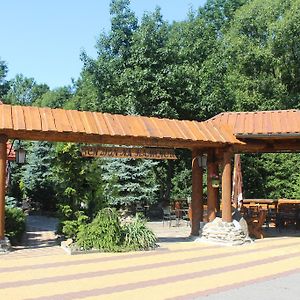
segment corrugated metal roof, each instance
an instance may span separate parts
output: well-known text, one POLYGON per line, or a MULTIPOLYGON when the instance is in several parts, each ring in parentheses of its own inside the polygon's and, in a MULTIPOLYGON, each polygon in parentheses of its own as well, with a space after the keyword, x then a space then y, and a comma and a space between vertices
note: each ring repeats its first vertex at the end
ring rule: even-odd
POLYGON ((235 137, 229 129, 223 128, 212 123, 163 119, 150 117, 116 115, 105 113, 91 112, 57 109, 22 106, 0 105, 0 134, 4 134, 11 138, 34 140, 63 141, 90 143, 136 145, 145 145, 180 148, 189 148, 199 146, 210 146, 212 147, 224 144, 237 144, 241 143, 235 137))
POLYGON ((213 124, 218 126, 225 125, 225 124, 229 126, 237 137, 248 136, 280 136, 284 137, 295 136, 300 136, 300 110, 278 110, 276 111, 246 112, 228 112, 222 113, 206 121, 209 124, 213 124))

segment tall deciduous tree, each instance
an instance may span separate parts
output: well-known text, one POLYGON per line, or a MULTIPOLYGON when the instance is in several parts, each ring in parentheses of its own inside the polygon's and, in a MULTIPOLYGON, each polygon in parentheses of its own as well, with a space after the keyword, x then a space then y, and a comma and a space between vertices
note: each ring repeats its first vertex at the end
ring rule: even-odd
POLYGON ((240 110, 264 110, 290 108, 298 106, 299 98, 299 80, 298 76, 299 62, 299 42, 294 34, 294 38, 290 32, 296 32, 300 25, 300 2, 288 0, 270 0, 264 1, 254 0, 245 5, 238 11, 225 36, 224 43, 229 70, 227 74, 227 82, 230 87, 232 96, 234 97, 236 102, 235 109, 240 110))
POLYGON ((2 98, 8 91, 9 87, 8 83, 6 79, 6 77, 8 70, 6 63, 0 59, 0 98, 2 98))
POLYGON ((49 90, 49 87, 45 84, 37 84, 33 78, 28 78, 21 74, 17 74, 15 78, 9 81, 9 85, 10 87, 5 99, 6 102, 11 104, 30 105, 36 100, 49 90))
POLYGON ((35 100, 33 104, 39 106, 43 107, 60 108, 67 108, 68 105, 70 105, 70 101, 73 95, 73 94, 70 87, 61 87, 54 90, 48 91, 43 94, 38 98, 35 100))

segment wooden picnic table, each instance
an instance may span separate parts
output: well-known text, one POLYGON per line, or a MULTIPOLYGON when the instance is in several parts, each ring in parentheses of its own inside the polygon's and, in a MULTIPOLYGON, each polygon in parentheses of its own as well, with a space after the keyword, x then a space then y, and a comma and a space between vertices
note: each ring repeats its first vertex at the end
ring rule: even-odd
POLYGON ((289 225, 293 225, 300 228, 300 200, 294 199, 244 199, 243 202, 242 210, 246 211, 247 210, 246 214, 247 214, 251 217, 257 215, 259 211, 264 210, 266 211, 266 215, 265 222, 268 227, 270 223, 274 223, 279 229, 285 227, 289 225))

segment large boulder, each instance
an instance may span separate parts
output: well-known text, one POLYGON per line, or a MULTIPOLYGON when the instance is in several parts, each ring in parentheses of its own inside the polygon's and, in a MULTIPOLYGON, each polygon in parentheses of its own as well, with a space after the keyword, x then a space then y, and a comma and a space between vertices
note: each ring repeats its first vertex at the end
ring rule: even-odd
POLYGON ((243 220, 241 224, 236 220, 233 222, 224 222, 221 218, 217 217, 213 221, 206 224, 203 228, 201 234, 201 239, 204 240, 221 243, 232 245, 239 245, 244 244, 248 237, 244 227, 243 220))

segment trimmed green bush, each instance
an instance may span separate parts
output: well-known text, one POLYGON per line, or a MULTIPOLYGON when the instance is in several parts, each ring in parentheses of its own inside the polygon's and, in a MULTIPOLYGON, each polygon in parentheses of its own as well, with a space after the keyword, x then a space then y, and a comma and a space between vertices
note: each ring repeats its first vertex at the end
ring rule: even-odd
POLYGON ((16 244, 20 242, 22 238, 22 236, 26 229, 26 217, 22 209, 14 207, 5 207, 5 232, 6 236, 8 236, 12 244, 16 244))
POLYGON ((80 227, 76 240, 77 246, 84 250, 93 249, 97 249, 106 252, 114 252, 121 251, 120 246, 122 243, 122 231, 118 215, 115 209, 108 208, 104 208, 99 212, 95 218, 90 224, 80 227))
POLYGON ((105 252, 118 252, 140 250, 145 250, 154 249, 156 246, 156 238, 154 234, 150 229, 146 227, 146 222, 138 216, 133 219, 132 222, 121 225, 119 217, 115 209, 107 208, 103 208, 98 214, 94 220, 90 224, 84 225, 79 227, 79 231, 77 235, 76 242, 77 247, 84 250, 96 249, 105 252))
POLYGON ((89 218, 81 211, 79 211, 75 213, 75 217, 78 219, 72 220, 68 220, 62 221, 62 233, 68 238, 72 238, 72 239, 76 238, 77 235, 79 231, 80 227, 86 225, 87 222, 89 218))

